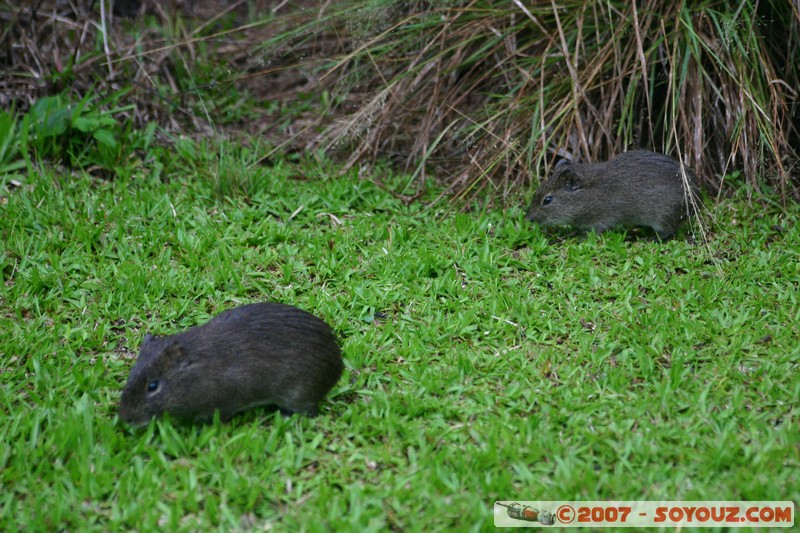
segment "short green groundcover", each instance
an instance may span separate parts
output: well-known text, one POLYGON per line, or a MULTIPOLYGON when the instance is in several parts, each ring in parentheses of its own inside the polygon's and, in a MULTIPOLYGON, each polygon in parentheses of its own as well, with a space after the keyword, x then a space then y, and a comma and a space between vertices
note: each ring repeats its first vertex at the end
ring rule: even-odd
POLYGON ((707 245, 687 231, 664 243, 618 231, 595 236, 543 231, 523 221, 524 208, 426 208, 423 200, 407 204, 368 180, 351 177, 320 179, 313 164, 300 169, 278 165, 249 177, 247 194, 219 194, 219 185, 190 175, 167 183, 141 175, 108 181, 46 170, 3 183, 0 197, 0 530, 44 531, 421 530, 477 530, 491 528, 494 500, 800 500, 800 237, 797 209, 731 199, 710 208, 707 245), (116 420, 119 393, 145 333, 170 334, 202 322, 224 309, 265 299, 295 305, 323 317, 340 337, 347 368, 314 420, 255 409, 227 423, 187 428, 163 419, 135 432, 116 420))

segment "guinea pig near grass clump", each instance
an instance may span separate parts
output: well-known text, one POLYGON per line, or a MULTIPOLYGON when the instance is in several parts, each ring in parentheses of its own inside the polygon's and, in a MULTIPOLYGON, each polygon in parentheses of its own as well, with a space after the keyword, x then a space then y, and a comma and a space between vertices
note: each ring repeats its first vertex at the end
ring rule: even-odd
POLYGON ((699 189, 693 172, 669 156, 645 150, 635 150, 622 153, 606 162, 591 164, 564 164, 557 167, 555 173, 542 184, 535 194, 529 210, 525 218, 544 226, 568 225, 599 233, 616 226, 640 226, 652 228, 660 240, 669 239, 684 221, 696 214, 695 204, 699 202, 699 189))
POLYGON ((122 392, 119 410, 120 419, 132 425, 141 426, 166 412, 179 420, 189 422, 211 421, 215 411, 219 409, 221 420, 228 420, 236 413, 255 406, 274 405, 286 414, 297 413, 314 416, 318 413, 318 404, 340 378, 343 368, 340 349, 328 325, 316 316, 292 306, 275 303, 256 303, 228 310, 216 316, 206 323, 181 333, 163 337, 145 336, 136 362, 122 392))

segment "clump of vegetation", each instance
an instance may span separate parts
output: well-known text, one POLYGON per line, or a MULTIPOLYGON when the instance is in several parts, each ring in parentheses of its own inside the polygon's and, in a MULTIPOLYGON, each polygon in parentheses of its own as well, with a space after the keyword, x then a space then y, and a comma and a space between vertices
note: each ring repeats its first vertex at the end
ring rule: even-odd
MULTIPOLYGON (((796 87, 800 86, 800 64, 791 59, 800 53, 800 14, 790 2, 708 1, 698 3, 650 2, 644 9, 631 2, 594 3, 574 0, 556 4, 482 1, 434 3, 374 2, 360 10, 342 10, 299 30, 297 34, 334 32, 343 36, 340 55, 330 54, 331 62, 318 83, 338 94, 339 107, 353 109, 344 119, 330 123, 311 145, 346 147, 351 162, 400 153, 409 165, 435 160, 457 187, 488 176, 506 192, 546 169, 560 156, 596 161, 635 145, 677 155, 697 171, 707 188, 721 190, 725 173, 740 169, 751 186, 772 185, 786 195, 798 195, 792 180, 800 140, 796 87)), ((308 39, 299 45, 318 56, 327 54, 308 39)))
POLYGON ((137 104, 129 116, 135 125, 155 120, 172 132, 256 134, 282 151, 338 153, 350 166, 390 159, 415 176, 418 190, 430 169, 454 191, 473 194, 485 190, 504 197, 546 173, 559 157, 598 161, 630 147, 652 148, 680 158, 694 169, 708 190, 719 193, 726 189, 725 175, 739 171, 750 188, 770 189, 785 198, 799 198, 798 174, 800 62, 800 13, 796 4, 782 0, 705 0, 693 3, 649 2, 646 7, 623 1, 535 3, 465 0, 441 2, 378 0, 370 2, 307 2, 250 10, 241 3, 213 3, 170 12, 157 3, 143 2, 137 18, 127 20, 88 1, 61 5, 49 2, 4 3, 0 16, 9 23, 0 40, 10 99, 21 109, 19 100, 66 90, 81 99, 91 87, 104 94, 126 83, 134 88, 125 101, 137 104))

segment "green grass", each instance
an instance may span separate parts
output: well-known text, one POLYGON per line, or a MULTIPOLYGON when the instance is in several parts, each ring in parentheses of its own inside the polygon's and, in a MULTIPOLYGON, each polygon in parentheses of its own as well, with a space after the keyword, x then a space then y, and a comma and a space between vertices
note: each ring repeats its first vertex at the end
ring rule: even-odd
MULTIPOLYGON (((717 205, 708 249, 683 237, 662 243, 626 238, 621 232, 583 236, 548 235, 522 220, 524 206, 466 212, 426 210, 420 201, 407 206, 367 180, 320 178, 336 168, 281 165, 236 173, 237 184, 222 187, 213 169, 164 183, 143 175, 108 181, 44 171, 27 176, 19 188, 6 181, 0 191, 0 530, 260 530, 398 530, 489 529, 493 500, 620 499, 744 499, 800 501, 800 346, 800 239, 797 207, 749 207, 738 199, 717 205), (116 420, 118 396, 145 332, 173 333, 238 304, 271 299, 308 309, 328 321, 341 339, 347 369, 315 420, 251 410, 228 423, 186 428, 164 419, 136 432, 116 420)), ((383 176, 397 190, 401 179, 383 176)))

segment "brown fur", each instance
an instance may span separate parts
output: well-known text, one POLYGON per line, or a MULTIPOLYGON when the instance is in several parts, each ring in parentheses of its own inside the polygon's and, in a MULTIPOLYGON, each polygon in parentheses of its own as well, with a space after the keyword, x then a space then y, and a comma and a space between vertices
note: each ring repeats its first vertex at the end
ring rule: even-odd
MULTIPOLYGON (((696 212, 686 193, 680 163, 665 155, 643 150, 634 150, 619 155, 606 162, 591 164, 566 164, 558 167, 554 174, 542 184, 535 194, 525 219, 547 226, 569 225, 599 233, 616 226, 642 226, 652 228, 661 240, 672 236, 683 222, 696 212)), ((683 166, 690 185, 689 189, 695 201, 699 201, 699 192, 694 175, 690 169, 683 166)))
POLYGON ((275 303, 256 303, 225 311, 204 324, 177 334, 163 337, 145 336, 139 355, 122 393, 119 412, 120 418, 133 425, 144 425, 152 418, 167 412, 179 420, 194 421, 211 419, 215 410, 219 410, 222 419, 227 420, 239 411, 258 405, 277 405, 283 412, 316 415, 318 403, 340 378, 343 366, 340 350, 328 325, 316 316, 291 306, 275 303))

